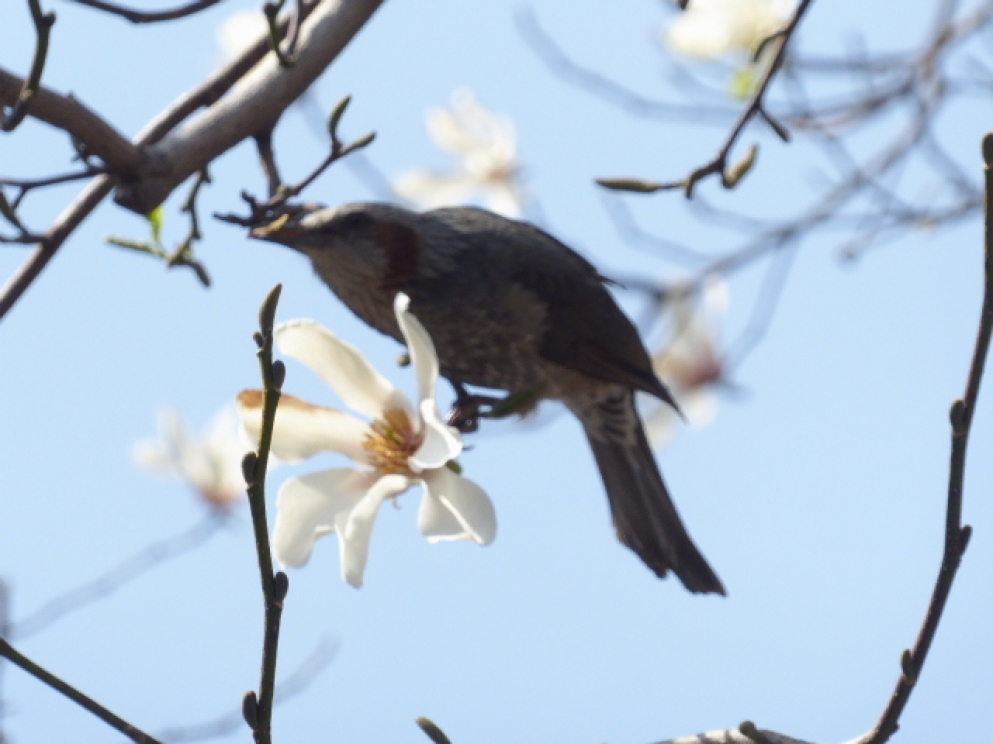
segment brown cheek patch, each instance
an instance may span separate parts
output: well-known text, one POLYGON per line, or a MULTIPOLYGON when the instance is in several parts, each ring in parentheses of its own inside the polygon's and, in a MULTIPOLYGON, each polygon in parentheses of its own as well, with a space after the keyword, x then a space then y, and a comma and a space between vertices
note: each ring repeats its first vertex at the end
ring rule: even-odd
POLYGON ((421 249, 420 241, 416 233, 411 227, 397 222, 385 221, 377 223, 372 232, 372 237, 384 248, 387 258, 386 272, 379 287, 386 291, 396 291, 402 289, 415 275, 420 257, 421 249))

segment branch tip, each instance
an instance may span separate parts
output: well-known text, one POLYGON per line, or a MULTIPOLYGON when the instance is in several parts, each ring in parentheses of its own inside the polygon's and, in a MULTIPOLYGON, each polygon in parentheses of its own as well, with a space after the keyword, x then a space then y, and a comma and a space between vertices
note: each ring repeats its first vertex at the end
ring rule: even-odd
POLYGON ((274 319, 282 287, 280 283, 273 287, 261 305, 259 313, 259 323, 262 336, 267 339, 271 336, 274 324, 274 319))
POLYGON ((342 117, 352 100, 352 96, 350 94, 343 97, 335 107, 329 118, 328 127, 329 134, 334 142, 339 141, 337 133, 339 123, 342 117))
POLYGON ((437 725, 429 719, 425 717, 418 717, 415 722, 434 744, 451 744, 451 741, 437 725))

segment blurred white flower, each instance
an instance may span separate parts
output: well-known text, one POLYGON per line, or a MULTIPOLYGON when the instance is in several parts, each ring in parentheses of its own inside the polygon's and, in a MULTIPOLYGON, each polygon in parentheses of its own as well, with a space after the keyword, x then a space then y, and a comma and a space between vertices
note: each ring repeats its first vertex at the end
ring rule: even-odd
MULTIPOLYGON (((421 532, 428 541, 471 540, 484 545, 493 541, 496 533, 496 517, 492 503, 481 487, 455 473, 448 465, 463 450, 459 432, 443 423, 434 397, 440 370, 431 338, 407 310, 409 298, 398 293, 394 308, 411 356, 418 382, 419 402, 416 407, 356 349, 313 321, 300 320, 279 324, 274 333, 280 351, 310 367, 353 409, 373 420, 369 423, 347 412, 311 404, 283 393, 278 405, 271 450, 282 460, 299 461, 325 450, 349 455, 359 467, 323 470, 288 481, 280 490, 274 536, 275 555, 284 566, 301 566, 308 562, 316 539, 330 532, 338 533, 343 580, 358 588, 362 585, 374 520, 382 504, 418 484, 424 489, 418 519, 421 532)), ((246 429, 257 433, 261 425, 262 391, 254 390, 239 394, 238 404, 246 429)))
POLYGON ((438 147, 452 154, 458 161, 453 171, 444 173, 424 170, 412 170, 400 175, 393 184, 397 194, 425 208, 462 205, 477 198, 492 211, 511 218, 520 217, 525 197, 518 183, 519 167, 514 126, 509 117, 493 113, 481 105, 470 91, 459 88, 453 94, 450 108, 434 108, 427 113, 427 127, 430 135, 438 147))
POLYGON ((260 38, 268 34, 268 25, 265 16, 260 8, 252 8, 238 11, 225 18, 217 29, 216 38, 222 52, 225 61, 233 59, 254 43, 260 38))
POLYGON ((239 424, 238 416, 231 409, 224 409, 216 415, 202 435, 198 437, 191 431, 186 421, 174 410, 168 409, 161 412, 158 425, 159 439, 138 441, 133 449, 133 461, 141 468, 151 472, 173 475, 188 483, 209 506, 225 510, 244 495, 246 486, 242 473, 241 462, 246 452, 252 448, 239 424))
POLYGON ((690 0, 688 8, 677 15, 666 31, 665 38, 667 44, 676 52, 693 57, 714 59, 736 52, 752 56, 761 42, 783 28, 789 20, 796 4, 795 0, 690 0))
MULTIPOLYGON (((669 337, 665 345, 651 356, 656 373, 668 387, 690 425, 696 427, 708 425, 716 415, 716 396, 713 389, 724 381, 725 370, 718 332, 719 323, 726 314, 729 301, 728 285, 722 279, 709 279, 699 293, 688 291, 679 293, 665 308, 669 318, 669 337)), ((669 441, 679 420, 678 414, 669 406, 661 406, 644 419, 650 443, 657 446, 669 441)))

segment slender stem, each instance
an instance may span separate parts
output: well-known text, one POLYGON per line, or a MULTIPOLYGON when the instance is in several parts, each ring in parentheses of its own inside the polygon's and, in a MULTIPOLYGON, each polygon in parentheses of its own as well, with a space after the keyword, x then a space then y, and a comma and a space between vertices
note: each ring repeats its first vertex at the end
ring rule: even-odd
POLYGON ((0 638, 0 655, 93 714, 138 744, 161 744, 157 740, 116 715, 98 703, 38 665, 13 648, 5 639, 0 638))
POLYGON ((979 326, 964 396, 953 403, 951 410, 952 438, 943 559, 924 621, 913 648, 903 653, 902 664, 903 671, 889 702, 876 726, 862 742, 866 744, 882 744, 896 732, 899 720, 919 677, 945 608, 952 585, 971 534, 971 527, 961 525, 963 490, 968 440, 993 329, 993 135, 986 135, 983 142, 986 190, 984 282, 984 292, 979 326))

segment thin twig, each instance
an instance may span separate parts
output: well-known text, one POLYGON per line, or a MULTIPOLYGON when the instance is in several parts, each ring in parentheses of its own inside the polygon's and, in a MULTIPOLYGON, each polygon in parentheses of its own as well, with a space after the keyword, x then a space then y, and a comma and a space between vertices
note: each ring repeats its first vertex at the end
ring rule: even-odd
POLYGON ((257 451, 248 453, 243 462, 243 469, 248 488, 248 498, 251 510, 264 602, 264 634, 261 677, 258 694, 249 691, 243 702, 243 716, 252 729, 256 744, 271 744, 271 725, 280 624, 283 602, 289 585, 285 572, 274 573, 268 530, 265 499, 265 479, 277 406, 286 369, 281 361, 272 361, 274 317, 282 285, 276 285, 264 301, 260 310, 260 331, 255 335, 264 391, 263 419, 257 451))
POLYGON ((73 2, 100 10, 122 17, 135 24, 151 23, 174 20, 191 15, 218 4, 222 0, 198 0, 172 9, 160 11, 139 11, 102 0, 72 0, 73 2))
MULTIPOLYGON (((0 178, 0 185, 6 185, 16 187, 25 192, 35 188, 39 188, 92 177, 106 173, 105 168, 88 167, 81 171, 43 178, 35 179, 20 179, 0 178)), ((20 196, 13 203, 16 209, 20 196)))
POLYGON ((197 548, 215 534, 222 523, 222 515, 212 513, 207 519, 180 533, 148 545, 130 558, 101 575, 50 600, 26 617, 9 625, 8 632, 1 635, 11 640, 19 641, 36 634, 69 614, 108 596, 127 584, 164 562, 197 548))
MULTIPOLYGON (((115 184, 115 179, 108 175, 99 177, 90 183, 66 209, 43 237, 37 241, 36 249, 0 290, 0 319, 2 319, 44 269, 68 237, 111 191, 115 184)), ((157 142, 199 108, 213 104, 268 53, 267 39, 261 39, 205 81, 180 97, 149 122, 133 142, 139 147, 157 142)), ((312 0, 307 6, 308 15, 318 6, 320 0, 312 0)), ((0 73, 0 83, 4 79, 0 73)))
POLYGON ((35 27, 37 40, 31 70, 21 89, 17 102, 7 114, 0 113, 0 130, 11 133, 18 126, 27 114, 32 100, 38 91, 47 56, 51 30, 56 18, 54 12, 42 13, 39 0, 28 0, 32 20, 35 27))
POLYGON ((750 103, 744 110, 731 130, 725 143, 713 160, 692 172, 686 179, 685 191, 687 198, 691 198, 693 190, 697 182, 709 175, 720 173, 723 187, 732 189, 738 179, 728 178, 728 158, 731 151, 745 127, 755 116, 761 115, 784 141, 788 136, 783 129, 777 127, 775 121, 764 108, 764 97, 776 74, 781 67, 789 43, 812 0, 800 0, 791 20, 778 34, 780 38, 775 56, 764 76, 750 103))
POLYGON ((120 732, 137 744, 161 744, 158 740, 145 733, 84 694, 49 672, 13 648, 6 639, 0 638, 0 655, 64 696, 76 703, 120 732))
POLYGON ((275 197, 279 192, 282 182, 272 145, 272 138, 273 130, 269 129, 254 136, 261 165, 266 178, 269 197, 275 197))
POLYGON ((993 330, 993 135, 985 135, 982 148, 985 165, 986 203, 984 266, 984 290, 979 328, 967 380, 964 396, 953 404, 950 412, 952 435, 944 546, 942 562, 923 624, 913 648, 904 652, 901 662, 902 671, 890 701, 872 732, 863 740, 863 744, 883 744, 897 731, 899 719, 907 704, 921 672, 929 650, 936 633, 956 575, 971 535, 971 527, 961 522, 967 446, 993 330))

